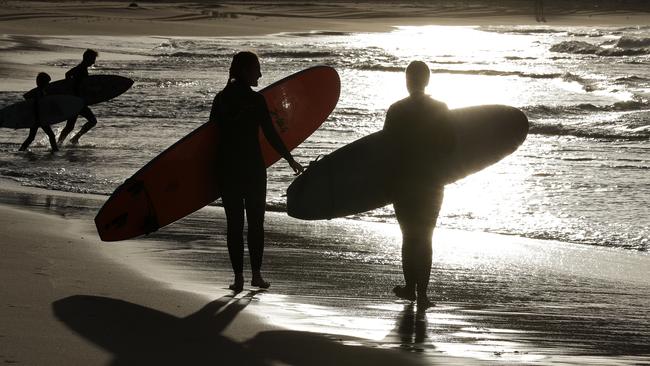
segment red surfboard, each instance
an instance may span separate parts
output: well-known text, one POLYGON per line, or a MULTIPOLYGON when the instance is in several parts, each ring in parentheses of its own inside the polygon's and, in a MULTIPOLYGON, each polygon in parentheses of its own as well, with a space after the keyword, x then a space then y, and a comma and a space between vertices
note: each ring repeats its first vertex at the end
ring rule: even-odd
MULTIPOLYGON (((119 186, 102 207, 94 219, 100 238, 105 241, 116 241, 128 239, 155 231, 205 206, 220 197, 216 169, 218 130, 216 123, 207 122, 165 150, 119 186)), ((332 67, 318 66, 294 74, 272 84, 260 92, 265 98, 275 126, 286 147, 291 150, 308 138, 325 120, 336 106, 340 92, 340 78, 332 67)), ((270 145, 260 130, 260 143, 267 168, 281 158, 270 145)))

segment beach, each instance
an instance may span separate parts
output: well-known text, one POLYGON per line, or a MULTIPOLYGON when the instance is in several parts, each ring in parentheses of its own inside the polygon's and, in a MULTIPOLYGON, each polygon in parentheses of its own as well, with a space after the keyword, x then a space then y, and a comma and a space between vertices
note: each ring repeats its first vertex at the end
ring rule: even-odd
MULTIPOLYGON (((650 295, 647 214, 648 110, 646 77, 630 76, 633 67, 644 68, 647 54, 625 55, 611 67, 610 59, 555 57, 552 62, 567 62, 567 74, 531 60, 543 58, 542 52, 504 56, 513 62, 504 68, 468 70, 484 61, 471 61, 473 56, 414 54, 431 59, 436 83, 451 77, 473 86, 478 79, 499 89, 498 77, 531 98, 486 100, 522 106, 533 123, 532 133, 522 149, 484 173, 449 187, 441 224, 435 231, 431 292, 436 306, 421 314, 410 303, 396 300, 390 289, 402 280, 399 255, 400 233, 390 207, 367 215, 315 222, 295 220, 284 213, 284 190, 292 178, 288 166, 270 168, 264 271, 273 286, 266 292, 248 286, 237 296, 226 288, 232 279, 225 241, 225 215, 218 205, 208 206, 148 236, 111 244, 100 241, 92 220, 113 189, 164 148, 200 125, 209 112, 209 104, 222 83, 231 49, 249 46, 271 61, 265 70, 264 84, 319 62, 335 62, 344 80, 350 80, 330 121, 295 154, 303 162, 380 128, 386 106, 403 91, 381 94, 366 83, 379 75, 390 82, 401 79, 401 41, 428 32, 511 39, 514 48, 526 41, 547 46, 584 47, 571 39, 604 38, 597 52, 608 51, 621 32, 643 40, 650 17, 647 12, 584 10, 563 14, 549 9, 547 24, 538 24, 526 8, 502 9, 382 3, 230 3, 219 5, 141 2, 30 2, 0 1, 0 100, 6 105, 31 88, 36 72, 46 71, 58 79, 87 47, 100 47, 100 62, 95 72, 125 74, 137 81, 128 94, 95 109, 101 124, 78 146, 68 146, 51 155, 41 133, 28 153, 15 151, 27 131, 2 129, 0 172, 0 359, 6 364, 33 365, 231 364, 252 365, 519 365, 650 365, 650 295), (528 90, 544 88, 562 91, 551 103, 528 90), (606 84, 603 69, 620 70, 613 85, 606 84), (589 79, 577 71, 602 62, 589 79), (397 43, 392 53, 377 50, 380 43, 397 43), (582 187, 583 176, 589 176, 595 186, 582 187), (606 125, 610 121, 624 121, 625 127, 606 125), (565 205, 547 203, 559 196, 565 205), (334 61, 351 56, 360 62, 334 61)), ((484 105, 486 95, 468 93, 468 88, 446 90, 453 108, 455 93, 484 105)))
MULTIPOLYGON (((246 291, 236 297, 225 286, 226 280, 204 292, 171 288, 170 283, 155 280, 156 273, 150 272, 145 276, 147 264, 136 260, 139 270, 129 266, 123 252, 116 252, 98 240, 90 230, 87 220, 61 217, 38 204, 30 205, 30 211, 15 205, 3 204, 0 208, 3 231, 1 271, 2 275, 1 356, 5 364, 47 365, 82 364, 90 365, 111 364, 214 364, 269 365, 297 358, 303 361, 294 364, 305 364, 311 354, 307 351, 297 351, 280 344, 272 345, 264 340, 271 337, 274 342, 299 341, 308 347, 339 354, 346 359, 340 364, 424 364, 414 356, 374 348, 345 346, 323 334, 294 331, 266 322, 255 308, 255 291, 246 291)), ((62 198, 43 191, 28 191, 17 187, 15 195, 28 195, 50 199, 62 198)), ((97 202, 97 198, 78 197, 72 199, 97 202)), ((3 197, 10 195, 6 188, 12 184, 4 182, 3 197)), ((339 337, 338 340, 356 341, 351 337, 339 337)))
MULTIPOLYGON (((380 271, 385 266, 369 263, 353 268, 344 263, 336 264, 296 252, 277 251, 278 242, 304 241, 325 247, 331 241, 347 241, 355 245, 395 238, 396 233, 386 224, 345 223, 338 219, 321 226, 275 214, 267 215, 267 275, 274 280, 272 290, 260 292, 248 287, 236 297, 226 288, 230 277, 226 268, 227 254, 222 247, 224 265, 209 272, 173 262, 185 246, 163 240, 179 240, 179 235, 159 233, 159 237, 108 244, 98 240, 88 215, 103 198, 90 195, 63 194, 4 182, 2 192, 2 300, 2 359, 9 364, 215 364, 287 364, 296 365, 369 364, 439 365, 470 364, 590 364, 627 365, 648 363, 648 312, 645 306, 650 298, 646 272, 650 259, 617 250, 599 250, 503 236, 441 230, 435 235, 436 253, 432 274, 437 305, 424 314, 415 312, 413 306, 393 299, 387 284, 398 280, 400 274, 380 271), (354 275, 373 273, 371 288, 355 288, 354 275), (303 265, 314 269, 305 274, 303 265), (337 291, 332 285, 346 286, 337 291), (295 278, 296 271, 305 275, 295 278)), ((194 213, 195 219, 224 222, 223 212, 218 208, 194 213)))

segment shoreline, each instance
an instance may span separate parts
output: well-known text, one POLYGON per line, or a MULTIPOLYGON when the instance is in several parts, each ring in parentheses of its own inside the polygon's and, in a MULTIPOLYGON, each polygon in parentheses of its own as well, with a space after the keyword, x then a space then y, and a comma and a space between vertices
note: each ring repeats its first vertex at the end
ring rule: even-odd
MULTIPOLYGON (((202 345, 218 342, 219 361, 250 357, 250 364, 265 364, 261 359, 300 365, 331 365, 314 361, 311 354, 282 348, 282 342, 294 342, 318 352, 336 352, 345 355, 340 364, 478 364, 498 362, 549 364, 582 364, 592 362, 612 362, 623 365, 650 361, 650 349, 641 354, 649 325, 641 310, 650 291, 640 268, 647 266, 650 258, 623 251, 525 239, 492 234, 437 230, 433 275, 437 306, 428 311, 422 327, 407 325, 419 316, 408 304, 395 300, 383 281, 371 281, 373 294, 360 293, 356 296, 327 289, 310 289, 311 277, 299 274, 290 266, 295 255, 277 247, 277 241, 299 240, 308 249, 343 240, 355 246, 384 237, 392 238, 394 225, 333 220, 315 225, 270 212, 267 218, 268 243, 266 264, 273 286, 267 293, 248 289, 233 298, 226 286, 231 277, 228 269, 183 261, 182 222, 153 236, 117 243, 101 243, 88 216, 97 209, 103 196, 76 194, 5 184, 0 205, 2 232, 0 270, 7 283, 0 294, 8 308, 0 314, 6 361, 25 360, 29 364, 67 364, 76 357, 84 364, 106 363, 110 360, 141 362, 170 337, 177 345, 174 352, 197 362, 215 357, 216 351, 202 345), (130 342, 143 338, 153 339, 140 350, 129 349, 101 338, 107 322, 120 324, 107 333, 112 337, 130 342), (624 305, 606 293, 629 298, 633 290, 638 301, 624 305), (619 334, 635 334, 635 340, 616 347, 619 334), (10 192, 33 197, 6 203, 10 192), (216 329, 206 329, 199 324, 218 324, 216 329), (574 304, 562 294, 574 293, 574 304), (61 353, 59 349, 74 350, 74 354, 61 353), (37 353, 32 346, 45 343, 37 353), (576 341, 588 348, 575 349, 576 341), (23 234, 28 226, 30 235, 23 234)), ((223 213, 218 208, 190 215, 199 222, 207 218, 223 225, 223 213)), ((310 268, 322 267, 335 276, 344 268, 324 259, 310 268)), ((177 357, 160 351, 153 356, 157 363, 182 362, 177 357)), ((227 254, 223 250, 217 254, 227 263, 227 254)))
MULTIPOLYGON (((533 10, 522 7, 511 12, 491 5, 464 8, 439 4, 427 5, 422 3, 404 4, 381 3, 371 7, 368 3, 345 2, 301 4, 275 2, 210 4, 175 2, 143 2, 135 8, 128 7, 129 2, 107 1, 22 2, 9 0, 0 11, 0 80, 0 90, 5 91, 32 89, 34 75, 42 71, 55 75, 62 71, 55 64, 62 60, 76 60, 84 49, 92 45, 65 46, 43 43, 40 39, 63 37, 92 36, 153 38, 160 37, 258 37, 282 33, 327 32, 360 33, 390 32, 400 26, 532 26, 541 28, 557 26, 608 26, 619 27, 650 25, 650 12, 618 11, 591 9, 557 14, 552 12, 545 23, 535 22, 533 10)), ((142 55, 100 51, 101 59, 126 60, 147 57, 142 55)))
MULTIPOLYGON (((421 359, 410 353, 347 345, 342 340, 357 344, 357 338, 343 336, 332 339, 326 334, 291 330, 268 321, 259 311, 271 308, 259 304, 260 291, 246 290, 234 297, 228 289, 212 285, 208 291, 177 289, 184 284, 169 282, 171 277, 156 277, 167 270, 158 263, 158 272, 145 273, 154 267, 128 249, 116 249, 89 234, 89 224, 79 219, 58 217, 0 202, 0 224, 2 228, 0 271, 4 284, 0 287, 3 309, 0 313, 0 357, 5 363, 61 365, 78 364, 88 365, 122 363, 176 365, 180 363, 211 364, 222 362, 251 365, 271 365, 298 357, 306 364, 311 356, 309 352, 274 348, 279 340, 293 340, 306 346, 325 349, 365 361, 354 364, 381 365, 399 364, 410 365, 424 365, 421 359)), ((456 359, 439 356, 444 364, 456 364, 456 359)), ((47 192, 38 189, 30 193, 36 196, 47 192)), ((23 187, 18 190, 27 195, 31 189, 23 187)), ((478 364, 470 360, 457 364, 478 364)), ((120 243, 125 247, 132 243, 120 243)))

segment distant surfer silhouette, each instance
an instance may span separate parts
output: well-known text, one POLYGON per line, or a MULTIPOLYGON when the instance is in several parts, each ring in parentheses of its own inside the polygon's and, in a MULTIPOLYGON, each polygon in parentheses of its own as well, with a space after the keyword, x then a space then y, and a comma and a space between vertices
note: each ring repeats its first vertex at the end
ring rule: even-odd
POLYGON ((435 180, 427 176, 428 172, 422 168, 433 164, 432 160, 452 151, 455 139, 446 117, 448 112, 447 104, 433 99, 425 93, 425 87, 429 84, 430 70, 424 62, 412 61, 406 69, 406 85, 410 96, 395 103, 388 109, 383 129, 390 140, 398 165, 391 191, 395 213, 402 233, 402 264, 405 283, 392 289, 396 296, 411 301, 417 301, 418 310, 425 309, 433 305, 429 299, 427 293, 432 262, 432 235, 443 200, 444 186, 437 186, 431 183, 435 180))
POLYGON ((235 279, 229 287, 236 292, 242 291, 244 282, 243 271, 243 262, 244 246, 243 242, 244 210, 248 224, 247 242, 252 270, 252 287, 268 288, 271 284, 264 280, 261 274, 261 270, 264 246, 264 230, 263 226, 266 200, 266 170, 262 155, 258 136, 260 128, 272 147, 285 159, 297 174, 301 173, 304 169, 292 156, 275 130, 264 97, 250 88, 258 85, 258 79, 262 76, 258 57, 255 53, 244 51, 234 55, 230 68, 227 86, 215 96, 209 120, 218 124, 220 137, 218 152, 218 179, 227 221, 227 245, 235 279))
POLYGON ((539 22, 546 22, 546 19, 544 13, 544 4, 543 0, 535 0, 535 11, 536 21, 539 22))
POLYGON ((33 141, 35 137, 39 127, 47 134, 51 146, 52 152, 58 151, 56 140, 54 133, 49 125, 41 122, 41 116, 39 114, 39 108, 38 108, 40 99, 46 95, 45 89, 51 80, 51 78, 46 72, 40 72, 36 78, 36 88, 24 94, 25 99, 35 99, 34 110, 36 119, 33 126, 30 128, 28 136, 19 149, 19 151, 25 151, 33 141))
MULTIPOLYGON (((73 82, 74 95, 79 96, 81 83, 89 75, 88 68, 94 64, 98 55, 96 51, 88 48, 83 54, 81 63, 65 73, 65 78, 73 82)), ((79 113, 79 115, 83 116, 87 121, 76 135, 71 138, 70 142, 73 144, 77 144, 80 137, 86 133, 97 124, 97 120, 95 116, 88 106, 84 106, 79 113)), ((69 134, 74 129, 78 116, 75 116, 67 121, 65 126, 59 136, 58 142, 60 146, 69 134)))

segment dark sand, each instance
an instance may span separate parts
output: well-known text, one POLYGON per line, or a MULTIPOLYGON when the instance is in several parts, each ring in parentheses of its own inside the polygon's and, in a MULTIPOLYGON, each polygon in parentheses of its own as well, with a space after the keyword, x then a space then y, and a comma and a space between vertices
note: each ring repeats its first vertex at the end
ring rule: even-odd
POLYGON ((222 236, 224 218, 221 208, 205 208, 147 238, 117 243, 100 243, 90 219, 105 197, 70 194, 2 184, 2 266, 4 284, 0 295, 6 308, 0 315, 4 360, 36 364, 63 364, 74 359, 86 364, 152 359, 159 363, 176 364, 184 360, 249 360, 246 365, 278 360, 291 365, 368 364, 456 364, 504 362, 546 364, 638 364, 650 361, 650 316, 646 305, 650 302, 650 287, 646 278, 650 257, 630 252, 488 234, 439 230, 435 235, 435 258, 432 290, 438 305, 423 314, 390 294, 391 285, 401 280, 395 266, 378 261, 331 257, 332 248, 347 253, 396 245, 395 225, 339 220, 308 224, 274 212, 267 215, 266 274, 273 282, 272 291, 258 293, 249 288, 235 298, 225 289, 231 277, 224 242, 207 243, 188 239, 188 229, 197 224, 222 236))

